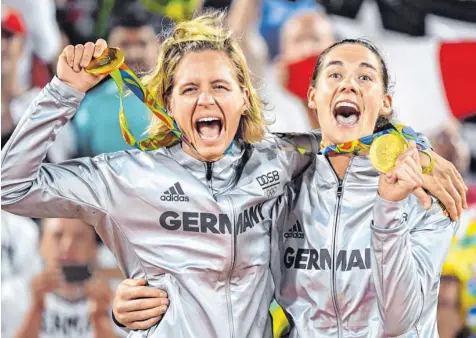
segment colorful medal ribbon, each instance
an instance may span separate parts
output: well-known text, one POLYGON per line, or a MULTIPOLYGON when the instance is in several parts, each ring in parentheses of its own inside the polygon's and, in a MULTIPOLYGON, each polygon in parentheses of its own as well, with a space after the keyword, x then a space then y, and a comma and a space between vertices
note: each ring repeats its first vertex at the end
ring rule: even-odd
POLYGON ((416 133, 411 127, 396 123, 391 123, 391 128, 386 129, 382 131, 351 141, 335 145, 326 146, 323 150, 321 147, 321 153, 325 155, 331 156, 337 154, 352 153, 356 153, 369 150, 374 140, 379 137, 388 134, 392 134, 397 135, 403 137, 407 141, 414 141, 417 145, 418 150, 420 151, 428 149, 428 145, 423 142, 418 138, 416 133))
POLYGON ((86 69, 87 72, 93 75, 110 75, 118 87, 120 98, 120 107, 119 116, 121 131, 124 139, 126 143, 143 151, 155 150, 162 147, 169 147, 181 141, 185 143, 196 150, 189 140, 180 130, 174 120, 170 117, 165 108, 161 107, 153 96, 144 86, 134 73, 124 62, 124 55, 118 48, 108 48, 99 58, 92 60, 86 69), (151 111, 157 117, 167 126, 167 131, 157 134, 152 137, 148 137, 138 141, 133 135, 129 128, 128 122, 124 112, 123 104, 124 90, 124 83, 151 111))
POLYGON ((428 145, 422 140, 418 138, 416 133, 411 127, 396 123, 391 123, 389 128, 373 134, 351 141, 335 145, 331 145, 326 147, 321 147, 321 153, 328 156, 350 153, 355 154, 362 151, 370 151, 370 159, 375 168, 381 172, 385 173, 389 172, 393 168, 398 157, 405 149, 405 143, 408 141, 415 141, 418 150, 428 156, 430 160, 430 165, 424 168, 423 173, 427 173, 431 171, 434 164, 434 160, 432 156, 428 151, 428 145))

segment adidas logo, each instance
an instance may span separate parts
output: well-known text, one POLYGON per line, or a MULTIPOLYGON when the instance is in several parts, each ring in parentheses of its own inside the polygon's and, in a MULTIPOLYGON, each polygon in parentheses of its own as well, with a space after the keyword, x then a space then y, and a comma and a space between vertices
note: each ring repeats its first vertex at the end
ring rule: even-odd
POLYGON ((304 233, 301 225, 299 221, 298 220, 291 229, 287 232, 284 235, 285 238, 304 238, 304 233))
POLYGON ((183 201, 187 202, 189 201, 189 197, 185 195, 179 182, 176 182, 173 186, 166 190, 160 198, 163 201, 183 201))

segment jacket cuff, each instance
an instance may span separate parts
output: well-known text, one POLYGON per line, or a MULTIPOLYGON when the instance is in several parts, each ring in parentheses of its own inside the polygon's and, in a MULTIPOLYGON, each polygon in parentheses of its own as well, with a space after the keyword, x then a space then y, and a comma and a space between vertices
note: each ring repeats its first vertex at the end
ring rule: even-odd
POLYGON ((400 227, 405 220, 404 213, 404 207, 406 203, 406 199, 401 200, 396 202, 383 199, 380 195, 377 195, 375 201, 373 211, 373 228, 377 229, 387 230, 396 229, 400 227))
POLYGON ((61 80, 55 75, 50 82, 48 88, 52 91, 56 98, 62 101, 67 100, 65 101, 72 102, 78 104, 81 102, 85 95, 86 94, 71 87, 61 80))
POLYGON ((111 311, 112 319, 115 325, 121 328, 125 328, 125 325, 122 324, 118 322, 115 316, 113 311, 111 311))

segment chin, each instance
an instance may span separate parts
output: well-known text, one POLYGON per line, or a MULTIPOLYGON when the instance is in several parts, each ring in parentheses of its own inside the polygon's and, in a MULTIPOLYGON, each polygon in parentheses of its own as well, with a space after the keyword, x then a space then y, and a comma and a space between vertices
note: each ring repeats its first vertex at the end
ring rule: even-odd
POLYGON ((198 144, 197 147, 198 153, 201 159, 205 161, 208 161, 212 162, 217 160, 223 157, 224 151, 225 153, 226 148, 223 144, 207 145, 198 144))

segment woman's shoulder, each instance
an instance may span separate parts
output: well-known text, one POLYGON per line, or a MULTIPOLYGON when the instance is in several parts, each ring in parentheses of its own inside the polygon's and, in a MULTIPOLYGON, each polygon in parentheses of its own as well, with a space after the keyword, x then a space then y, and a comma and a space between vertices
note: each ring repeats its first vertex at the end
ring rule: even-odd
POLYGON ((157 150, 151 151, 144 151, 137 149, 128 149, 110 153, 106 153, 100 154, 91 159, 99 165, 97 166, 118 166, 116 165, 124 166, 129 164, 134 165, 139 167, 145 165, 150 165, 155 162, 165 163, 173 161, 167 148, 162 148, 157 150))
POLYGON ((261 142, 254 145, 255 148, 259 150, 278 151, 296 151, 302 154, 312 153, 315 154, 319 152, 320 146, 320 132, 310 131, 309 132, 295 133, 267 133, 261 142))

